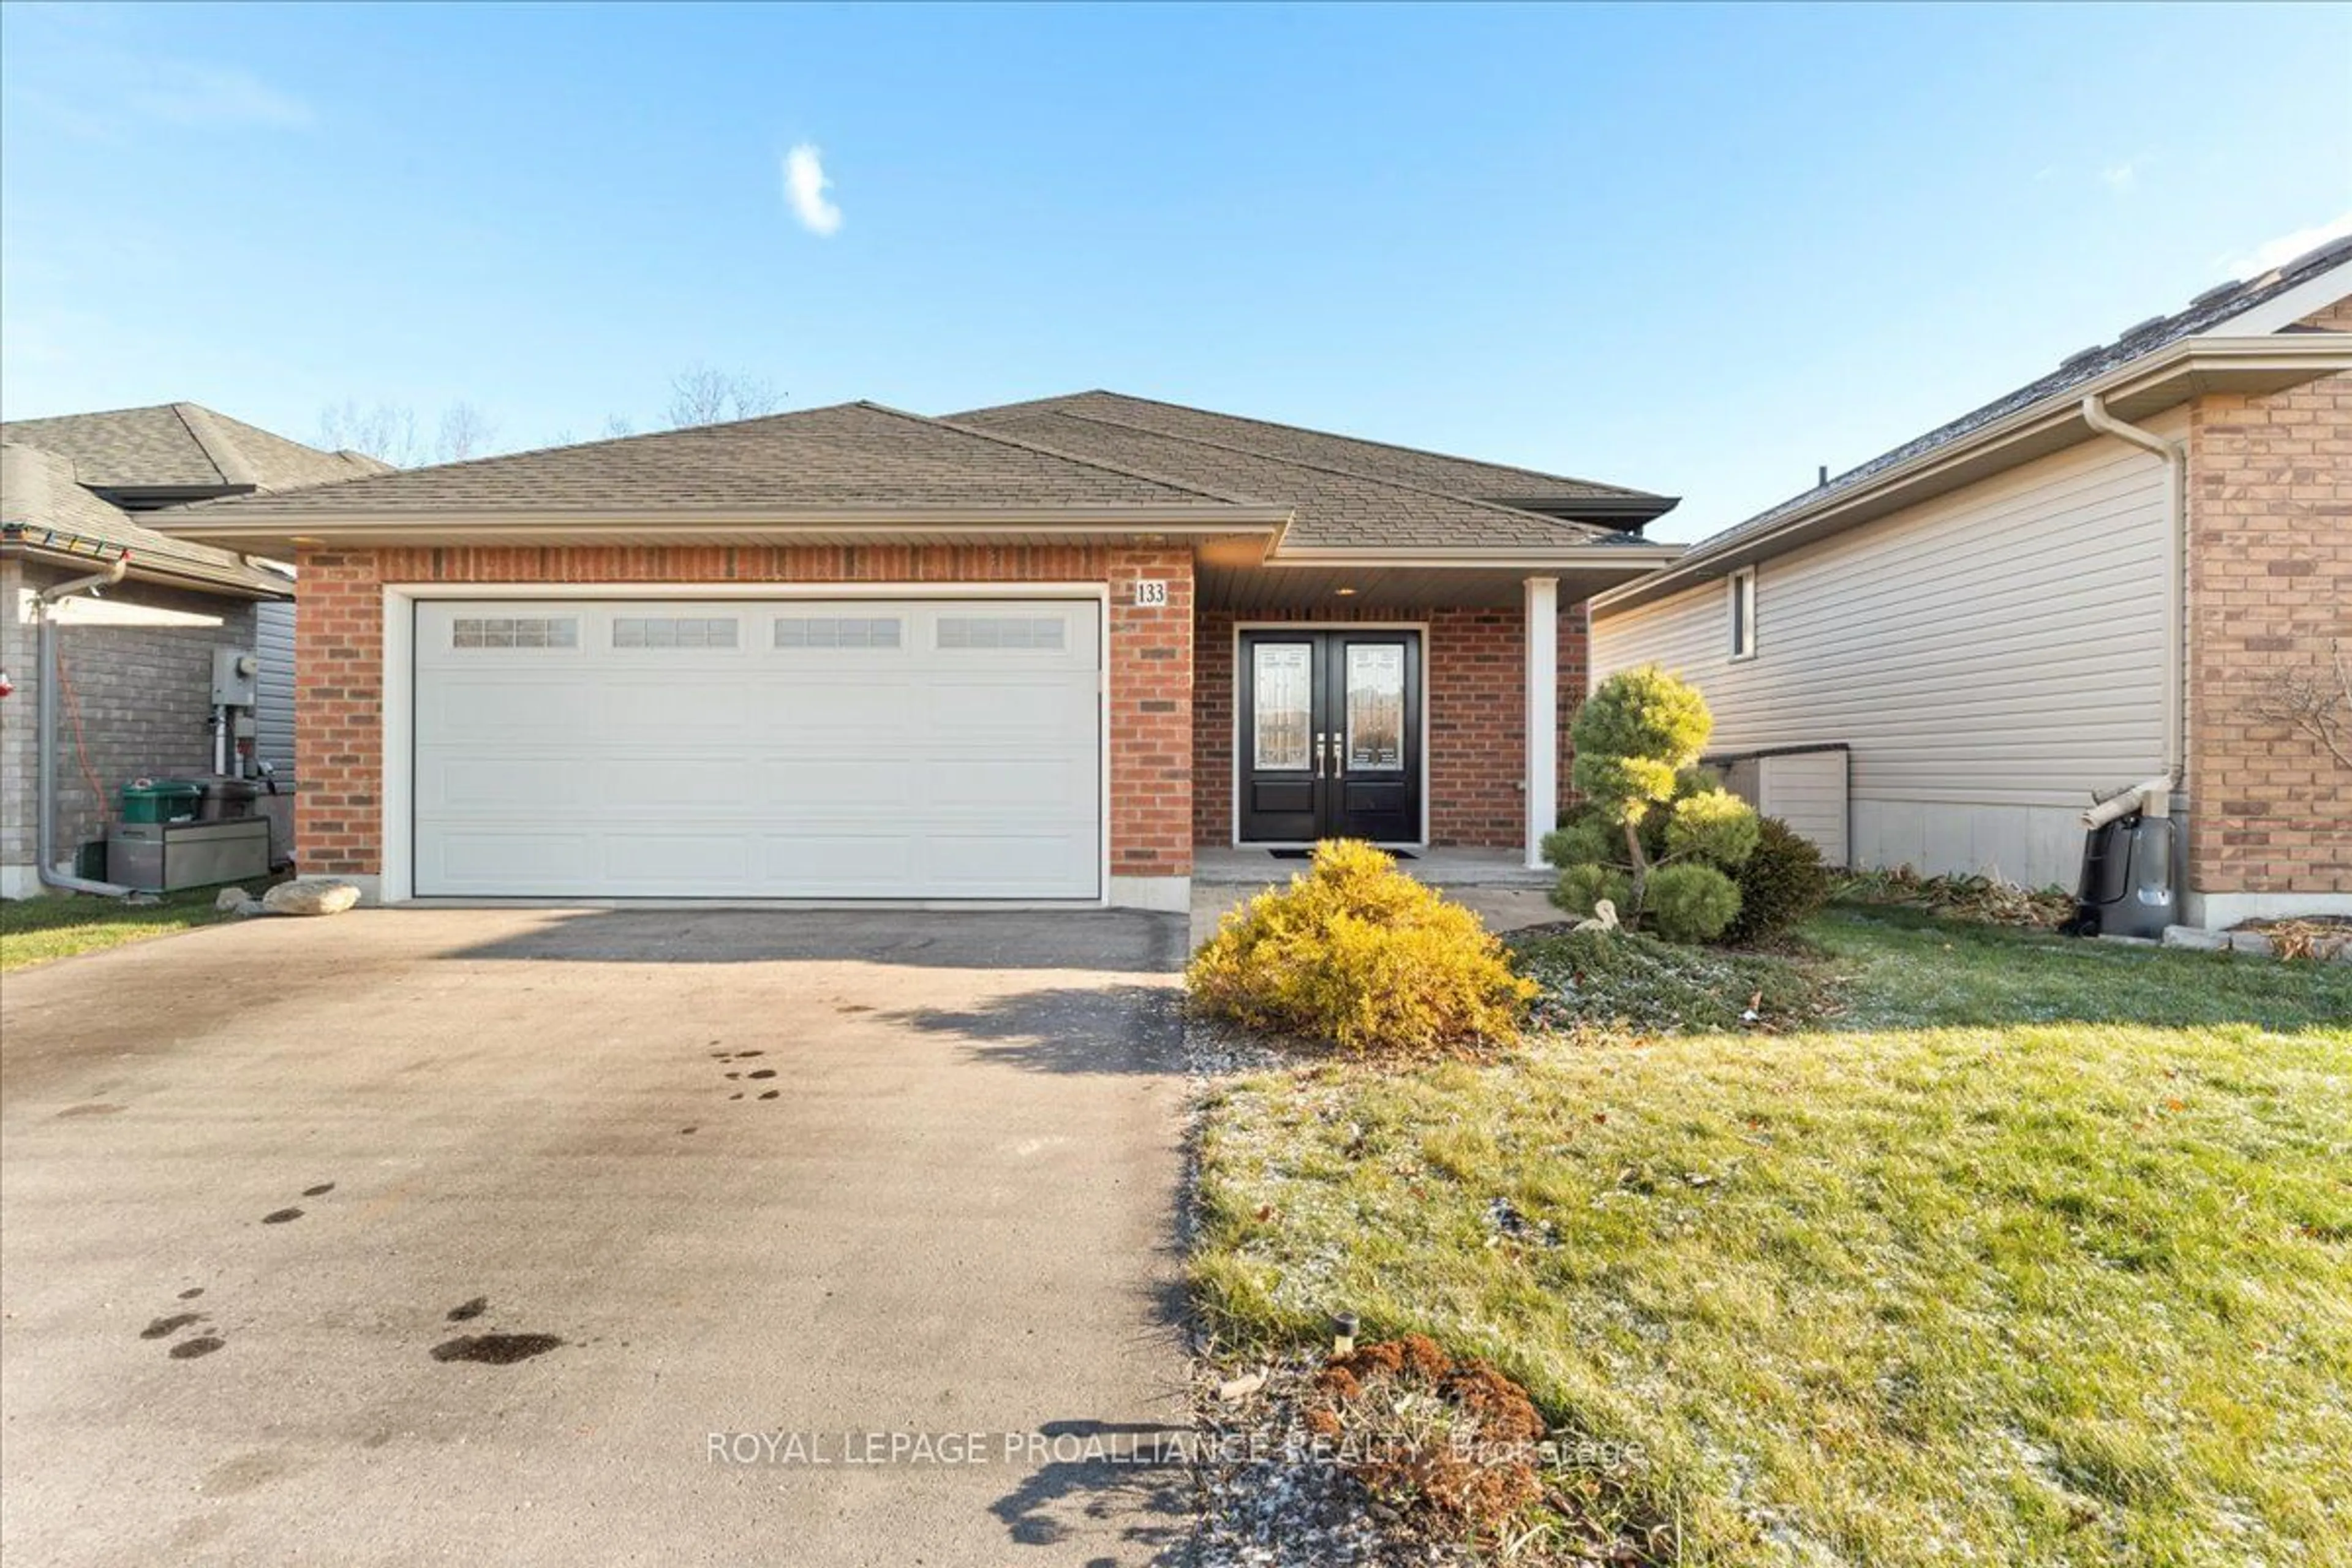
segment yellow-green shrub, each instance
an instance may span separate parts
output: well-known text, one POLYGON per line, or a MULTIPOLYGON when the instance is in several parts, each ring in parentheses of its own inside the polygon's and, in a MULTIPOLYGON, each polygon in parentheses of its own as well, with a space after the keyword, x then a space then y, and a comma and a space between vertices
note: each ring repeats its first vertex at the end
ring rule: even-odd
POLYGON ((1360 841, 1328 841, 1318 846, 1310 867, 1285 888, 1264 892, 1232 912, 1192 961, 1187 976, 1194 1005, 1256 1030, 1331 1041, 1352 1051, 1429 1051, 1469 1043, 1509 1041, 1536 987, 1509 972, 1500 944, 1474 914, 1397 869, 1392 858, 1360 841))

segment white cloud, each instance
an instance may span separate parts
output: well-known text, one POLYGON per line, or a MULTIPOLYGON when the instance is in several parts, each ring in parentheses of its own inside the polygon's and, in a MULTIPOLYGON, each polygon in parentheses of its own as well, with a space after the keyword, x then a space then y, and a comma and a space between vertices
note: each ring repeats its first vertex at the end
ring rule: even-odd
POLYGON ((2137 170, 2136 162, 2126 161, 2102 168, 2098 177, 2113 191, 2119 195, 2129 193, 2137 184, 2137 170))
POLYGON ((844 219, 840 207, 824 195, 833 184, 822 169, 821 150, 813 144, 803 143, 793 147, 784 159, 784 183, 786 198, 796 218, 805 229, 820 237, 830 237, 841 227, 844 219))
POLYGON ((2327 243, 2352 234, 2352 211, 2347 211, 2327 222, 2284 234, 2264 241, 2248 251, 2225 258, 2221 263, 2223 270, 2234 279, 2256 278, 2327 243))
POLYGON ((168 124, 194 127, 240 125, 299 130, 310 124, 314 117, 309 103, 268 85, 245 68, 156 60, 142 66, 126 84, 121 100, 144 117, 168 124))

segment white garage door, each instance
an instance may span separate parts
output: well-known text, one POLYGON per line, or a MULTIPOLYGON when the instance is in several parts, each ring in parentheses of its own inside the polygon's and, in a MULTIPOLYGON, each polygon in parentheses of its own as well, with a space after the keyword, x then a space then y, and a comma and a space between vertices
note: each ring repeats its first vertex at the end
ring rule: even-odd
POLYGON ((415 607, 415 889, 417 895, 932 899, 1095 899, 1101 893, 1100 633, 1093 601, 424 601, 415 607))

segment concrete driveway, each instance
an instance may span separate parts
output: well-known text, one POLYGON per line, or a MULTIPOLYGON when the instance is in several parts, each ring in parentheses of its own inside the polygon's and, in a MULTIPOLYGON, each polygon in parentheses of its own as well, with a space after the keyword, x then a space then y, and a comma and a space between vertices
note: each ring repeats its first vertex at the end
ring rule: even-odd
POLYGON ((1180 1553, 1192 1526, 1186 1471, 1089 1458, 1184 1426, 1177 1221, 1181 1085, 1173 1002, 1183 918, 1097 912, 1048 915, 464 910, 380 911, 219 927, 10 976, 0 992, 1 1524, 11 1563, 1081 1563, 1148 1562, 1180 1553), (932 1438, 926 1461, 860 1465, 869 1432, 932 1438), (976 1464, 942 1437, 983 1434, 976 1464))

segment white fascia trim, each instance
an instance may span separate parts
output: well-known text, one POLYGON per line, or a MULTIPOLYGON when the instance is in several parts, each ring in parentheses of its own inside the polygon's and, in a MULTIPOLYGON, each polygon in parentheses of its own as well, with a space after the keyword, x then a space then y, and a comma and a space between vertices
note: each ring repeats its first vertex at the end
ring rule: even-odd
POLYGON ((2199 338, 2254 335, 2276 332, 2352 295, 2352 259, 2348 259, 2238 315, 2226 319, 2199 338))
MULTIPOLYGON (((2083 440, 2094 434, 2082 421, 2081 405, 2090 396, 2116 404, 2152 390, 2168 395, 2164 406, 2222 388, 2209 378, 2236 371, 2279 374, 2307 379, 2352 369, 2352 334, 2312 333, 2262 337, 2189 338, 2154 356, 2128 363, 2092 381, 2057 392, 2024 408, 1789 515, 1756 532, 1723 541, 1718 547, 1695 546, 1675 565, 1595 595, 1588 602, 1596 614, 1647 601, 1719 574, 1709 568, 1731 555, 1757 561, 1776 553, 1780 540, 1801 540, 1848 510, 2008 444, 2072 424, 2082 425, 2083 440)), ((2142 421, 2157 410, 2139 406, 2130 416, 2142 421)))
POLYGON ((1093 907, 1112 907, 1118 880, 1112 873, 1110 586, 1105 582, 1039 583, 1010 581, 991 583, 450 583, 387 584, 382 587, 382 710, 380 876, 345 879, 372 885, 369 902, 397 903, 414 900, 414 814, 415 605, 424 600, 758 599, 821 601, 848 598, 1081 599, 1095 603, 1099 618, 1098 732, 1099 898, 1089 901, 1093 907))
POLYGON ((1098 531, 1216 535, 1247 535, 1278 531, 1292 516, 1288 507, 1129 507, 974 509, 968 507, 766 510, 725 508, 622 508, 572 510, 364 513, 274 511, 244 515, 153 515, 147 521, 175 536, 194 539, 290 541, 299 539, 352 548, 401 541, 402 536, 446 536, 449 544, 467 544, 499 535, 527 537, 551 532, 642 538, 674 532, 734 531, 766 542, 785 542, 801 532, 852 532, 884 537, 954 531, 1078 533, 1098 531))
POLYGON ((1292 547, 1267 560, 1266 566, 1402 566, 1438 565, 1532 570, 1601 565, 1654 566, 1677 561, 1686 552, 1684 546, 1663 544, 1635 546, 1599 544, 1551 552, 1508 548, 1401 547, 1372 551, 1343 547, 1292 547))
POLYGON ((1108 602, 1108 585, 1100 581, 1034 582, 1010 579, 997 582, 435 582, 386 584, 386 590, 415 600, 480 600, 728 599, 831 600, 856 598, 958 598, 999 599, 1090 598, 1108 602))

